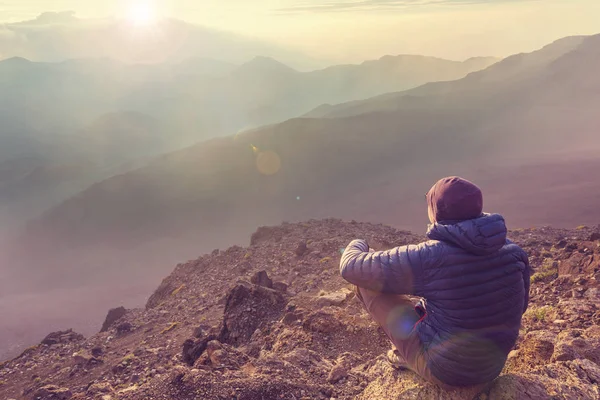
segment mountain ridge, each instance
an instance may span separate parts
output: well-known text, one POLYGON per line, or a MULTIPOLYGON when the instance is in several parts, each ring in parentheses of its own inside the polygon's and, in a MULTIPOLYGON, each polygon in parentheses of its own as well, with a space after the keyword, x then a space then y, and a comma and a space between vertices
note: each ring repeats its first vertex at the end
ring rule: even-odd
POLYGON ((495 63, 487 68, 467 74, 464 78, 455 81, 439 82, 430 82, 416 88, 396 93, 387 93, 370 99, 362 100, 335 105, 331 107, 319 107, 306 114, 307 117, 338 117, 359 114, 363 112, 372 112, 378 102, 384 103, 404 97, 419 96, 430 96, 436 94, 442 94, 446 91, 451 90, 453 86, 465 86, 474 82, 481 83, 489 83, 498 82, 505 85, 505 78, 518 79, 525 79, 533 73, 528 69, 542 68, 549 65, 556 59, 566 56, 587 41, 592 41, 600 35, 593 35, 589 36, 576 36, 560 39, 536 51, 529 53, 522 53, 510 56, 495 63), (522 65, 522 60, 526 60, 531 63, 532 67, 522 65), (361 112, 361 105, 365 108, 361 112), (502 75, 508 73, 508 77, 502 75), (514 74, 511 70, 515 70, 514 74))

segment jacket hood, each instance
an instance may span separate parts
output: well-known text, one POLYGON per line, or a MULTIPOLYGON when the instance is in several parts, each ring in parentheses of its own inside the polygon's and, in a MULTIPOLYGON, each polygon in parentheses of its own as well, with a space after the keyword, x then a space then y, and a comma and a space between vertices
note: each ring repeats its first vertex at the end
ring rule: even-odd
POLYGON ((489 214, 485 213, 478 218, 462 221, 455 222, 451 221, 437 222, 429 225, 427 233, 428 239, 443 241, 459 247, 470 253, 477 255, 485 255, 493 253, 501 249, 507 242, 507 230, 504 218, 498 214, 489 214))

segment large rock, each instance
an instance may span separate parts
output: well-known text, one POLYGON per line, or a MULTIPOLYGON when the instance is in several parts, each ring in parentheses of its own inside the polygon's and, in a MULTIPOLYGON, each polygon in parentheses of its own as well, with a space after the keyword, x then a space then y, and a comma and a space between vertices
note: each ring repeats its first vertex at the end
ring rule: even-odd
POLYGON ((209 342, 218 339, 218 335, 214 332, 208 332, 195 339, 189 339, 185 341, 183 345, 182 356, 183 361, 189 365, 192 366, 200 356, 204 353, 207 348, 209 342))
MULTIPOLYGON (((504 375, 495 380, 494 383, 488 393, 487 399, 492 400, 538 400, 549 399, 551 398, 544 386, 536 379, 523 376, 513 375, 504 375)), ((482 399, 487 398, 482 396, 482 399)))
POLYGON ((114 323, 124 316, 127 312, 127 310, 123 307, 120 307, 109 310, 109 311, 107 315, 103 324, 100 332, 104 332, 108 330, 114 323))
POLYGON ((589 256, 585 256, 584 254, 576 252, 569 258, 560 263, 559 268, 559 275, 573 275, 582 273, 584 264, 590 264, 589 256))
POLYGON ((272 323, 279 319, 283 312, 286 302, 285 298, 280 292, 259 286, 236 285, 229 293, 226 300, 224 315, 219 338, 223 343, 231 344, 236 346, 248 343, 255 331, 272 323))
POLYGON ((506 365, 506 370, 510 372, 526 372, 530 370, 531 366, 547 364, 553 357, 557 335, 552 332, 544 330, 540 330, 527 333, 519 345, 518 350, 511 353, 506 365))
POLYGON ((558 335, 555 346, 552 361, 567 361, 579 359, 587 359, 597 364, 600 363, 600 337, 594 337, 595 330, 589 329, 585 331, 580 329, 570 329, 562 332, 558 335))
POLYGON ((75 332, 71 329, 64 331, 60 331, 51 333, 44 338, 41 343, 49 346, 59 344, 63 344, 73 342, 79 342, 84 340, 84 336, 80 334, 75 332))
POLYGON ((427 382, 413 372, 408 370, 400 371, 396 370, 381 356, 367 372, 367 375, 374 378, 360 395, 355 398, 359 400, 388 399, 419 400, 441 399, 448 400, 462 400, 487 399, 485 392, 479 396, 482 391, 477 389, 471 388, 459 389, 449 392, 447 392, 435 385, 427 382))

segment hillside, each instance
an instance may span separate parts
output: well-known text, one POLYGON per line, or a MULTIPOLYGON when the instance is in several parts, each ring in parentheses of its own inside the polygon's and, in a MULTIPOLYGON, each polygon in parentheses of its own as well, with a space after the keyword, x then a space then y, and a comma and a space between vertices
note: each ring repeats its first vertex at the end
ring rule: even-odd
POLYGON ((74 59, 58 62, 33 62, 23 58, 11 58, 0 62, 0 119, 3 128, 0 132, 0 163, 4 169, 13 165, 19 170, 26 160, 36 159, 30 166, 30 174, 38 167, 48 170, 75 169, 81 173, 75 181, 69 176, 54 175, 42 184, 23 176, 4 185, 0 199, 0 236, 99 181, 142 165, 148 157, 177 150, 211 138, 234 133, 247 128, 278 122, 301 114, 324 102, 341 102, 363 98, 390 91, 412 88, 430 81, 461 78, 470 72, 486 67, 497 60, 488 58, 474 58, 463 63, 420 56, 391 56, 357 65, 336 66, 307 73, 299 72, 271 58, 258 57, 239 65, 198 57, 179 62, 168 60, 155 64, 127 64, 106 58, 74 59))
MULTIPOLYGON (((110 310, 103 325, 98 319, 95 334, 87 338, 71 330, 52 333, 14 359, 0 364, 0 397, 10 399, 198 399, 382 399, 472 399, 475 394, 465 391, 443 394, 408 371, 394 371, 383 358, 389 346, 382 332, 366 315, 349 286, 338 274, 340 252, 353 238, 365 238, 375 250, 421 241, 423 237, 381 225, 327 219, 259 228, 252 236, 248 247, 233 246, 178 265, 148 299, 145 308, 110 310)), ((501 375, 479 400, 597 399, 600 371, 600 227, 567 230, 546 228, 512 230, 509 236, 528 251, 533 270, 530 307, 524 318, 522 334, 501 375)))
MULTIPOLYGON (((158 120, 144 114, 132 112, 116 112, 102 115, 75 133, 44 137, 40 132, 39 137, 32 136, 28 138, 17 135, 22 145, 18 146, 22 152, 13 148, 16 154, 9 151, 0 163, 0 237, 12 233, 21 228, 25 222, 39 216, 49 208, 58 205, 70 197, 84 190, 94 183, 108 178, 120 173, 124 173, 146 164, 147 160, 167 150, 173 150, 178 147, 169 142, 168 131, 158 120)), ((5 141, 0 137, 0 144, 5 141)))

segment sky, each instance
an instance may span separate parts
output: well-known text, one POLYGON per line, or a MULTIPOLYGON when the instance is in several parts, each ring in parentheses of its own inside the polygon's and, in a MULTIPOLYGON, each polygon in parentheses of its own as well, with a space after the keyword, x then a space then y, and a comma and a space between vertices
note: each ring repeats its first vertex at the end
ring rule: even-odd
POLYGON ((460 60, 475 56, 494 56, 501 57, 520 52, 532 51, 563 36, 600 33, 600 0, 594 0, 70 0, 0 0, 0 23, 11 23, 31 19, 46 11, 74 11, 79 18, 103 18, 115 16, 141 20, 151 19, 156 15, 184 20, 190 22, 288 46, 320 59, 326 59, 332 62, 357 62, 367 59, 375 59, 387 54, 420 54, 460 60))

